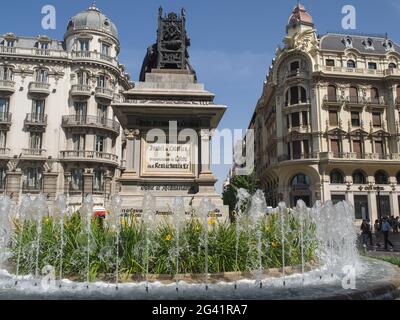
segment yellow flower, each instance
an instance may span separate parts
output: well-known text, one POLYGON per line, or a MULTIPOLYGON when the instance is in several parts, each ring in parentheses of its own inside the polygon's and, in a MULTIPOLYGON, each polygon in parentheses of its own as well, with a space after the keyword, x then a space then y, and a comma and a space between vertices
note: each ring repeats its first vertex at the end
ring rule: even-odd
POLYGON ((172 235, 168 234, 165 239, 167 240, 165 241, 171 241, 172 239, 172 235))
POLYGON ((275 240, 274 242, 273 240, 272 245, 273 248, 277 248, 278 246, 278 244, 275 240))
POLYGON ((216 222, 215 218, 210 218, 212 219, 209 219, 208 223, 211 227, 211 225, 215 225, 216 223, 216 222))
POLYGON ((201 231, 200 225, 199 227, 198 225, 195 229, 196 233, 197 232, 201 231))
POLYGON ((50 222, 50 218, 46 218, 45 221, 46 224, 49 224, 50 222))

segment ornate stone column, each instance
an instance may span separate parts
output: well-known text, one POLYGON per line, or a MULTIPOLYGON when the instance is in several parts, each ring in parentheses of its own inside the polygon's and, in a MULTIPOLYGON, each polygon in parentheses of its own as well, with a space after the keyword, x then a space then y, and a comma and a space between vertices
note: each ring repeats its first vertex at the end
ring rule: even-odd
POLYGON ((201 159, 199 174, 200 179, 203 178, 208 178, 212 177, 212 173, 211 166, 212 160, 211 155, 212 149, 211 140, 213 132, 209 130, 201 130, 200 135, 201 141, 201 145, 200 149, 201 155, 200 159, 201 159))

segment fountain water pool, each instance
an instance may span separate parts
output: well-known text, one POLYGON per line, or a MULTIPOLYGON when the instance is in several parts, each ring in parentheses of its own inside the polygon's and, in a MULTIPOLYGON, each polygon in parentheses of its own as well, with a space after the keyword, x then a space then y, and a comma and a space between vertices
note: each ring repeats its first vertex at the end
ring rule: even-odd
MULTIPOLYGON (((330 201, 324 205, 317 203, 311 210, 300 201, 294 210, 287 209, 282 202, 275 211, 277 230, 275 236, 280 237, 281 247, 277 250, 282 252, 282 268, 274 269, 265 268, 265 253, 276 243, 266 243, 262 231, 267 208, 263 194, 258 191, 253 197, 240 190, 236 230, 255 234, 255 243, 248 246, 249 250, 255 253, 255 261, 246 262, 251 270, 247 279, 240 276, 241 272, 238 268, 239 251, 238 240, 242 235, 236 231, 236 260, 234 270, 230 273, 217 275, 209 274, 208 267, 208 233, 204 232, 204 251, 199 253, 205 256, 204 274, 196 277, 202 281, 188 281, 183 274, 179 276, 181 245, 179 237, 174 241, 172 259, 177 272, 169 281, 150 280, 149 267, 149 257, 152 246, 149 230, 154 229, 155 199, 150 194, 144 198, 142 222, 144 222, 146 238, 142 245, 145 282, 125 283, 119 277, 119 252, 123 245, 120 236, 120 227, 121 200, 118 196, 113 199, 109 218, 105 220, 111 228, 116 230, 114 265, 115 281, 111 283, 90 281, 90 268, 91 232, 89 220, 92 204, 91 196, 86 200, 82 210, 84 227, 87 232, 87 253, 87 282, 75 282, 68 280, 60 280, 56 286, 55 269, 51 266, 45 266, 40 277, 37 250, 33 269, 30 275, 19 275, 19 264, 15 275, 6 270, 16 270, 3 257, 3 265, 10 267, 0 271, 0 299, 139 299, 164 300, 187 299, 195 300, 226 299, 317 299, 340 298, 374 298, 378 296, 374 290, 379 287, 379 298, 392 298, 397 292, 400 282, 398 269, 388 264, 358 256, 356 248, 357 234, 354 225, 354 211, 346 202, 334 205, 330 201), (291 245, 294 241, 299 243, 301 253, 298 267, 294 272, 286 268, 285 253, 292 250, 291 245), (315 255, 318 259, 319 265, 309 265, 305 259, 305 252, 310 249, 308 245, 313 242, 306 231, 315 227, 315 255), (291 240, 293 228, 300 228, 299 237, 291 240)), ((7 251, 6 241, 12 238, 12 223, 4 217, 11 212, 9 199, 3 197, 0 201, 0 218, 3 225, 0 236, 2 257, 11 255, 7 251)), ((31 216, 36 220, 46 212, 42 197, 38 197, 35 201, 25 198, 16 216, 22 223, 31 216)), ((182 199, 177 199, 173 205, 176 216, 173 224, 178 235, 184 232, 184 211, 182 199)), ((209 229, 210 222, 208 213, 213 209, 211 203, 207 199, 201 204, 200 217, 205 230, 209 229)), ((55 204, 54 216, 66 217, 65 198, 59 198, 55 204)), ((41 237, 38 233, 34 241, 36 251, 41 237)), ((60 257, 62 260, 64 246, 63 241, 60 245, 60 257)), ((20 261, 19 256, 13 260, 20 261)), ((62 277, 62 263, 60 273, 62 277)))

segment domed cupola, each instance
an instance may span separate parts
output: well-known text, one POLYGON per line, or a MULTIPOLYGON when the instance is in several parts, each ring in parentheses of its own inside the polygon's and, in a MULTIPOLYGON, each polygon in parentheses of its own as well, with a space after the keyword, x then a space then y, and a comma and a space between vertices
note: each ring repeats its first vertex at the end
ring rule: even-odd
POLYGON ((118 31, 116 25, 96 7, 95 2, 88 9, 78 14, 70 19, 67 29, 67 34, 73 33, 77 31, 98 31, 103 32, 115 38, 118 43, 118 31))
POLYGON ((314 24, 312 16, 308 13, 304 6, 299 1, 296 6, 294 8, 291 15, 290 15, 287 26, 287 31, 288 35, 292 35, 294 33, 305 30, 314 28, 314 24))

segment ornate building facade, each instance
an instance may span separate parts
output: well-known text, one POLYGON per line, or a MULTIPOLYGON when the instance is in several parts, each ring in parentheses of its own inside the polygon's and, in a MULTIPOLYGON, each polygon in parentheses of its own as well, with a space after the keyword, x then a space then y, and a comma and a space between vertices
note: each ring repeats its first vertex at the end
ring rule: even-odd
POLYGON ((124 142, 121 127, 111 107, 111 103, 123 101, 121 92, 132 87, 123 65, 118 62, 120 47, 117 28, 97 7, 93 6, 70 19, 63 41, 53 40, 44 35, 34 38, 19 36, 10 32, 0 37, 0 187, 2 192, 18 202, 23 194, 45 194, 49 200, 53 200, 57 194, 67 193, 70 206, 79 206, 87 193, 94 193, 96 205, 105 205, 110 197, 118 188, 117 180, 125 162, 121 157, 124 142))
POLYGON ((280 201, 285 201, 293 206, 300 198, 311 206, 318 200, 335 202, 347 200, 355 206, 357 219, 367 218, 374 220, 381 216, 399 215, 400 187, 400 47, 386 36, 335 34, 318 35, 311 15, 299 3, 294 9, 287 25, 283 48, 278 48, 250 125, 256 132, 256 165, 257 175, 266 193, 268 205, 276 205, 280 201))

